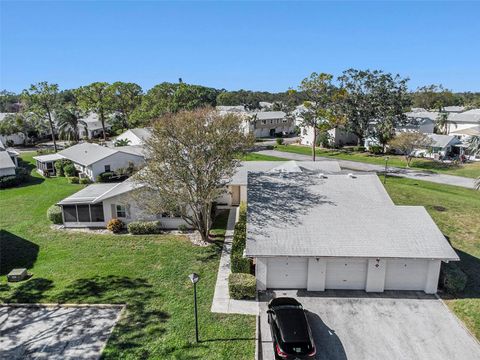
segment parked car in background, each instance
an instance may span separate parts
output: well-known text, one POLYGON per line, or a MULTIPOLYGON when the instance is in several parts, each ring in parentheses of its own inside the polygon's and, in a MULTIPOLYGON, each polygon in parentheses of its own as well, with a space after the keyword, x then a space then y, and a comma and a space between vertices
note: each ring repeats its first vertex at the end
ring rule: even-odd
POLYGON ((311 331, 305 311, 300 303, 295 298, 281 297, 270 301, 267 312, 271 331, 275 355, 275 359, 315 359, 316 350, 311 331))

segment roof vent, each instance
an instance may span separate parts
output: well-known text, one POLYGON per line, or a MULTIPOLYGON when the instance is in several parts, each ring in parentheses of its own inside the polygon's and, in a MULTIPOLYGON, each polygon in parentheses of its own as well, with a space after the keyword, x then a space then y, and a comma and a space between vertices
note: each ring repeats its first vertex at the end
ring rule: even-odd
POLYGON ((356 178, 356 176, 352 173, 348 173, 347 177, 348 176, 350 178, 356 178))

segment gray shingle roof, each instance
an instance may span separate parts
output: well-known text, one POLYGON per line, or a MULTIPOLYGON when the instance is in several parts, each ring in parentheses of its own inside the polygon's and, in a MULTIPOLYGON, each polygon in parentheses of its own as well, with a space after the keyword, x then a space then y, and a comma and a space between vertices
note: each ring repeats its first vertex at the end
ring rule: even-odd
POLYGON ((303 161, 299 162, 293 161, 288 161, 284 162, 278 161, 244 161, 239 166, 230 183, 232 185, 247 185, 247 174, 250 172, 258 172, 279 171, 283 170, 287 172, 298 168, 305 171, 309 171, 329 173, 337 172, 341 171, 339 164, 335 161, 303 161))
POLYGON ((259 112, 256 112, 257 118, 257 120, 261 120, 278 119, 283 119, 286 115, 286 113, 282 111, 263 111, 259 112))
POLYGON ((139 139, 144 140, 144 141, 149 139, 151 137, 152 133, 152 129, 150 128, 133 128, 135 129, 130 129, 131 132, 136 135, 139 139))
POLYGON ((429 215, 423 207, 399 206, 394 205, 376 175, 357 175, 355 179, 344 175, 328 175, 326 179, 322 179, 315 175, 303 173, 290 173, 286 174, 249 174, 246 256, 253 256, 383 257, 390 258, 418 258, 459 260, 457 256, 429 215))
POLYGON ((87 166, 114 154, 118 151, 107 147, 92 143, 82 143, 70 147, 57 153, 79 164, 87 166))
POLYGON ((7 151, 0 150, 0 169, 16 168, 15 167, 15 165, 7 151))
POLYGON ((460 142, 455 136, 451 135, 430 134, 426 135, 434 142, 431 146, 436 147, 443 148, 451 144, 459 143, 460 142))

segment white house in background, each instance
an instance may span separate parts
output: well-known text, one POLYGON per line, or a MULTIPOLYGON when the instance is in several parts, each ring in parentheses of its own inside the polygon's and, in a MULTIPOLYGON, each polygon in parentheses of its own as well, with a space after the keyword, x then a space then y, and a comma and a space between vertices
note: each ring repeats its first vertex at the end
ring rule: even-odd
POLYGON ((167 229, 177 229, 180 225, 189 226, 182 218, 169 214, 147 214, 140 208, 130 194, 137 187, 131 179, 128 179, 121 183, 93 184, 88 186, 76 193, 60 201, 58 205, 62 207, 63 221, 65 227, 74 228, 89 227, 93 228, 98 227, 104 228, 112 218, 118 218, 127 224, 133 221, 138 221, 159 220, 162 228, 167 229))
MULTIPOLYGON (((85 139, 90 139, 103 136, 103 130, 101 122, 97 114, 95 113, 89 113, 87 117, 80 119, 87 124, 85 125, 81 124, 77 127, 79 127, 80 138, 85 139)), ((111 125, 107 118, 105 121, 105 127, 106 131, 111 130, 111 125)))
POLYGON ((228 184, 225 192, 217 201, 218 206, 236 206, 243 202, 247 202, 247 193, 248 173, 253 172, 278 173, 301 172, 315 173, 319 174, 322 173, 327 174, 341 171, 339 164, 335 161, 300 161, 302 162, 290 161, 283 162, 277 161, 243 161, 237 169, 234 175, 228 184))
POLYGON ((425 156, 433 158, 438 158, 441 156, 456 156, 460 155, 460 148, 458 147, 461 143, 457 136, 451 135, 428 134, 427 136, 432 140, 432 143, 425 152, 421 151, 418 153, 424 153, 425 156))
POLYGON ((129 141, 128 145, 132 145, 143 146, 147 140, 151 137, 152 133, 152 129, 150 128, 133 128, 135 129, 130 129, 117 136, 115 140, 125 140, 129 141))
POLYGON ((54 154, 41 155, 34 157, 37 163, 37 170, 42 173, 45 171, 52 175, 51 171, 54 171, 54 163, 60 159, 67 159, 73 162, 80 178, 88 178, 92 181, 95 181, 97 176, 104 172, 116 171, 121 168, 127 168, 131 163, 136 167, 144 166, 145 158, 142 147, 136 146, 128 146, 111 148, 91 143, 82 143, 73 146, 54 154))
POLYGON ((444 107, 444 111, 450 113, 461 113, 465 111, 465 107, 463 106, 446 106, 448 107, 444 107))
MULTIPOLYGON (((356 135, 341 128, 337 127, 327 131, 329 139, 330 146, 334 146, 357 145, 358 138, 356 135)), ((300 127, 300 144, 305 145, 312 146, 314 136, 313 127, 300 127)), ((318 132, 317 134, 317 141, 318 139, 318 132)))
POLYGON ((395 206, 376 175, 321 175, 302 172, 281 174, 275 173, 248 173, 247 227, 246 256, 254 259, 258 290, 275 289, 305 289, 311 291, 322 291, 330 289, 364 290, 368 292, 382 292, 386 290, 413 290, 433 293, 437 292, 441 262, 459 261, 459 258, 424 208, 416 206, 395 206))
POLYGON ((459 131, 475 127, 480 125, 480 109, 470 109, 472 110, 465 111, 461 113, 453 113, 449 115, 448 119, 451 123, 449 130, 449 134, 459 131))
POLYGON ((267 137, 272 137, 276 135, 276 134, 289 135, 294 132, 295 128, 294 120, 287 117, 285 112, 281 111, 260 111, 252 114, 252 121, 250 125, 250 130, 256 138, 267 137))
POLYGON ((406 132, 416 132, 426 134, 433 134, 435 125, 435 120, 430 117, 412 116, 408 116, 405 124, 399 125, 395 127, 395 133, 406 132))
MULTIPOLYGON (((0 140, 3 144, 7 144, 10 140, 15 145, 20 145, 24 144, 25 139, 25 135, 21 133, 13 133, 15 134, 7 135, 1 135, 0 133, 0 140)), ((0 122, 4 121, 7 116, 10 115, 15 115, 15 113, 0 113, 0 122)))

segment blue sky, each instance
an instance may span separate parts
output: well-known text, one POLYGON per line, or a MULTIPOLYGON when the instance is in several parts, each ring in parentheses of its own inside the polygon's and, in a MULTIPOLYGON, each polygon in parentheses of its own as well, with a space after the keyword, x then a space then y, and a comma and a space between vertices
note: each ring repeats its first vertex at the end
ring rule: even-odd
POLYGON ((140 84, 145 90, 162 81, 177 81, 180 76, 184 81, 219 88, 282 91, 295 86, 312 71, 337 74, 349 67, 379 69, 409 77, 411 89, 425 84, 440 83, 455 91, 480 91, 480 2, 231 2, 179 2, 77 1, 35 2, 0 0, 1 47, 0 52, 0 88, 19 92, 34 82, 45 80, 59 84, 63 88, 71 88, 97 81, 131 81, 140 84))

